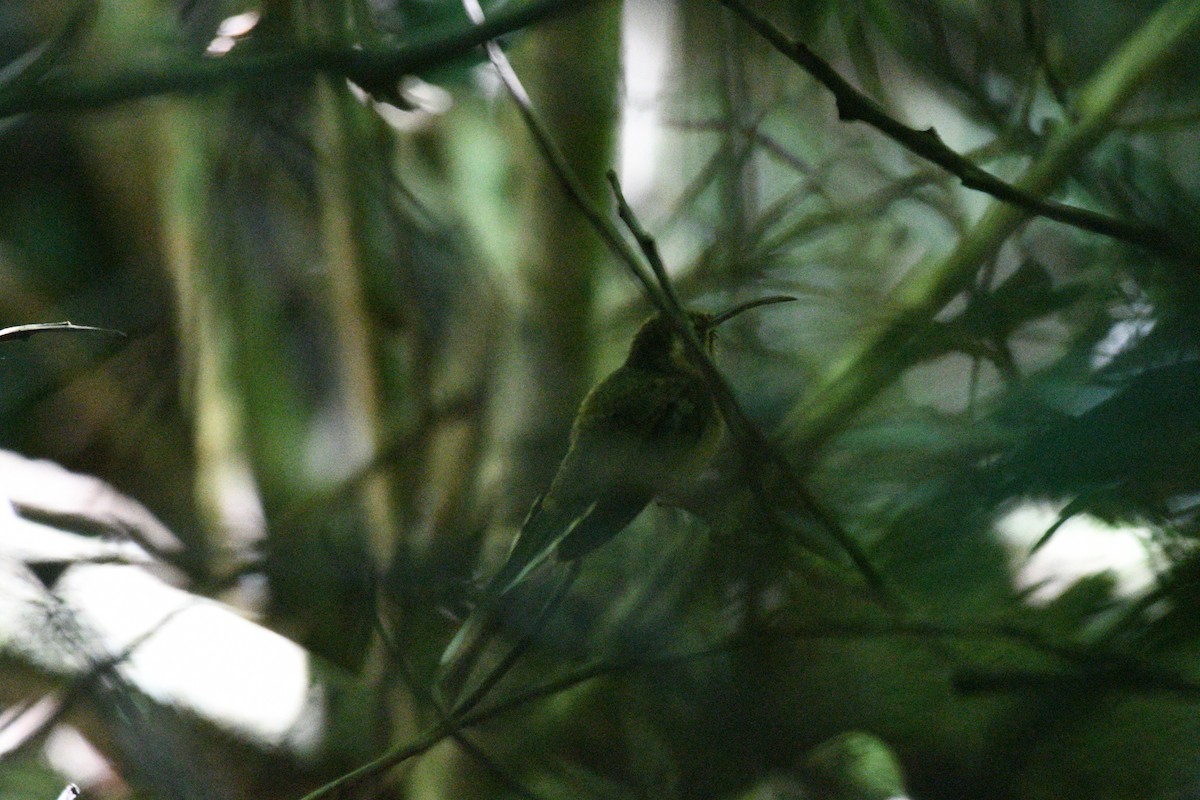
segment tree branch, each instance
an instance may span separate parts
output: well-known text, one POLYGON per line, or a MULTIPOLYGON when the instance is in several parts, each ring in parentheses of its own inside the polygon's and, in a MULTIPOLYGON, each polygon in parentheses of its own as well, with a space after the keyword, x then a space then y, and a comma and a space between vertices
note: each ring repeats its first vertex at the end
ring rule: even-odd
MULTIPOLYGON (((850 353, 837 360, 837 367, 782 424, 791 436, 795 447, 813 463, 821 448, 849 424, 852 416, 922 356, 922 338, 932 321, 952 299, 972 285, 980 265, 994 257, 1003 243, 1028 219, 1029 212, 1020 206, 994 203, 971 229, 966 231, 949 254, 912 268, 888 295, 897 310, 890 320, 850 353)), ((1065 179, 1075 164, 1108 132, 1114 115, 1148 76, 1200 26, 1200 5, 1190 0, 1169 0, 1147 19, 1096 72, 1078 95, 1073 122, 1063 126, 1047 144, 1046 148, 1014 184, 1021 192, 1036 196, 1048 194, 1065 179)), ((737 11, 742 7, 738 0, 719 0, 737 11)))
POLYGON ((1043 198, 1034 192, 999 179, 947 146, 933 127, 918 129, 906 125, 888 114, 880 105, 849 83, 829 64, 802 42, 791 39, 778 28, 748 7, 742 0, 717 0, 739 16, 775 49, 798 65, 833 94, 840 120, 848 122, 861 121, 879 131, 911 152, 941 167, 960 179, 965 187, 983 192, 1031 213, 1085 230, 1140 246, 1171 257, 1192 260, 1200 259, 1200 253, 1192 243, 1176 236, 1169 231, 1043 198))
POLYGON ((216 58, 200 56, 168 59, 156 64, 125 67, 108 75, 82 78, 68 70, 50 74, 35 82, 0 87, 0 118, 34 112, 97 109, 132 100, 166 94, 198 94, 239 82, 262 81, 300 82, 320 73, 343 77, 365 86, 392 84, 404 75, 433 67, 464 55, 493 39, 527 27, 549 16, 589 4, 595 0, 538 0, 492 17, 486 23, 414 43, 391 48, 374 47, 358 49, 344 44, 318 44, 271 52, 232 54, 216 58))

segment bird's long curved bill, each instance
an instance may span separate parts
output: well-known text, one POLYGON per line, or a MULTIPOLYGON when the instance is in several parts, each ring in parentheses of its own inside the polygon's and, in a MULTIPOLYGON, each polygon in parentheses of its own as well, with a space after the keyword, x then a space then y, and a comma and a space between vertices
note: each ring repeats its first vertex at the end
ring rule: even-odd
POLYGON ((730 308, 716 315, 708 325, 708 329, 713 329, 745 311, 762 306, 794 301, 799 298, 782 295, 775 295, 749 301, 730 308))
POLYGON ((125 337, 125 332, 112 329, 82 325, 78 325, 69 321, 47 323, 33 323, 7 327, 0 330, 0 341, 26 339, 34 335, 49 332, 74 332, 93 333, 125 337))

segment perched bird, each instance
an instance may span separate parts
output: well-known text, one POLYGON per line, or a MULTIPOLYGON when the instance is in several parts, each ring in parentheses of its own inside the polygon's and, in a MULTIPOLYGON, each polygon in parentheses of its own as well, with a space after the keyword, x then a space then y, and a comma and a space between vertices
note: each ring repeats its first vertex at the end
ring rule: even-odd
MULTIPOLYGON (((479 652, 499 623, 497 613, 504 597, 552 555, 558 562, 572 562, 604 544, 630 524, 656 495, 687 482, 702 471, 717 449, 723 429, 723 420, 704 376, 687 351, 686 344, 670 318, 661 313, 644 322, 635 335, 625 362, 587 394, 575 416, 568 449, 547 491, 534 503, 504 563, 488 582, 475 609, 447 646, 441 658, 443 687, 454 687, 473 666, 479 652)), ((687 315, 706 351, 711 355, 716 327, 748 309, 795 298, 774 296, 743 303, 719 314, 691 312, 687 315)))

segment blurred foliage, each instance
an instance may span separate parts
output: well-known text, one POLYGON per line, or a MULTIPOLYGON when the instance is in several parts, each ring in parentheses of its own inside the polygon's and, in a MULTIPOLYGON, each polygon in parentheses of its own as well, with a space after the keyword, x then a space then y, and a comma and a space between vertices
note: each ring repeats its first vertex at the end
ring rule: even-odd
MULTIPOLYGON (((716 0, 626 0, 538 21, 502 39, 540 117, 604 216, 613 206, 602 176, 613 165, 687 305, 708 311, 776 292, 800 298, 722 326, 715 360, 747 414, 795 474, 732 436, 695 486, 651 505, 621 535, 584 560, 577 583, 483 702, 475 724, 346 797, 884 797, 906 789, 914 798, 1180 798, 1200 795, 1198 524, 1200 520, 1200 275, 1192 261, 1036 217, 991 226, 996 202, 866 126, 840 121, 830 94, 716 0), (1110 559, 1102 537, 1066 539, 1073 523, 1142 543, 1135 563, 1110 559), (932 277, 952 263, 969 271, 969 286, 942 299, 932 277), (887 588, 874 591, 837 537, 862 547, 887 588), (1062 574, 1088 576, 1051 597, 1038 593, 1062 574), (1138 594, 1120 577, 1150 574, 1138 594), (821 413, 822 436, 804 426, 821 413)), ((78 338, 5 343, 0 354, 0 446, 102 477, 153 510, 179 537, 189 590, 234 604, 310 650, 324 707, 308 755, 269 751, 176 713, 114 678, 72 714, 120 777, 90 790, 102 797, 296 797, 438 724, 436 661, 560 459, 579 397, 617 362, 651 306, 566 197, 479 53, 435 55, 418 75, 358 88, 327 66, 292 75, 257 68, 205 86, 169 87, 171 64, 198 64, 213 74, 276 53, 400 47, 469 29, 468 14, 453 0, 262 0, 255 23, 217 36, 223 21, 247 9, 224 0, 0 3, 0 102, 51 86, 167 69, 145 96, 0 118, 0 322, 67 320, 126 331, 122 341, 78 338), (240 767, 210 783, 200 765, 234 758, 240 767)), ((752 9, 807 45, 900 122, 927 129, 1006 182, 1046 165, 1102 77, 1120 73, 1132 41, 1163 58, 1043 194, 1165 232, 1194 248, 1200 216, 1196 34, 1136 40, 1137 31, 1184 2, 763 0, 752 9)), ((28 752, 0 757, 0 797, 45 797, 62 783, 28 752)), ((6 706, 70 684, 5 653, 6 706)), ((489 18, 536 4, 483 3, 489 18)))

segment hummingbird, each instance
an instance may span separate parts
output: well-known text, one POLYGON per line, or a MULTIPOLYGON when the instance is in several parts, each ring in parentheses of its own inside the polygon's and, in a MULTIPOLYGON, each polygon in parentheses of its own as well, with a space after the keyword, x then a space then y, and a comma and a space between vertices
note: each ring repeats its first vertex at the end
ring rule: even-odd
MULTIPOLYGON (((657 495, 683 485, 700 474, 716 452, 725 426, 709 385, 672 319, 660 312, 642 324, 633 338, 625 362, 586 394, 574 419, 567 450, 547 490, 533 504, 505 561, 484 586, 478 603, 444 651, 440 661, 444 685, 458 682, 449 676, 460 676, 472 667, 479 650, 499 624, 497 612, 506 596, 523 583, 532 571, 553 557, 559 563, 574 563, 618 535, 657 495)), ((760 306, 796 300, 787 296, 770 296, 740 304, 717 314, 690 311, 685 314, 708 356, 712 354, 717 327, 743 312, 760 306)))

